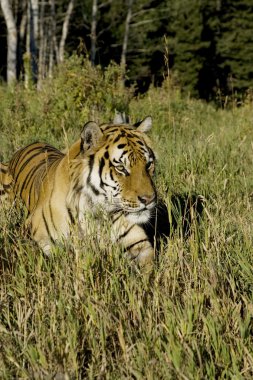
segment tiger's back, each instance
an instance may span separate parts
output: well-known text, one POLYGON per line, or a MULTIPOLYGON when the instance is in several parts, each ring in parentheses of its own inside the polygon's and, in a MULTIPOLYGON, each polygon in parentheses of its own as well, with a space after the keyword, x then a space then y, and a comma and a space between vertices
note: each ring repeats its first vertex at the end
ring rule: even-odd
POLYGON ((55 166, 59 164, 60 160, 65 156, 60 151, 50 145, 43 143, 33 143, 21 149, 16 152, 10 161, 8 167, 8 171, 13 180, 13 185, 12 190, 14 194, 22 199, 30 213, 35 208, 40 194, 42 190, 42 184, 46 182, 48 177, 55 166))

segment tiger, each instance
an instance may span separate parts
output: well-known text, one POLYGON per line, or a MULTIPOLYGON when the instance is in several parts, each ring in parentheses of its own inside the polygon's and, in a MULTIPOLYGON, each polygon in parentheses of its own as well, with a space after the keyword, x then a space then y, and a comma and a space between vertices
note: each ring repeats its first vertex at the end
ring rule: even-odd
POLYGON ((99 229, 99 218, 104 217, 110 220, 111 226, 110 236, 113 242, 117 243, 129 257, 135 261, 142 268, 153 264, 155 254, 153 245, 143 226, 149 223, 154 213, 157 202, 157 192, 153 181, 156 158, 151 141, 147 134, 152 126, 152 117, 148 116, 138 123, 132 124, 127 122, 117 114, 113 122, 99 124, 94 121, 89 121, 85 124, 77 141, 63 152, 46 143, 35 142, 17 151, 7 164, 0 164, 0 198, 7 195, 12 200, 18 198, 22 200, 28 212, 26 224, 29 228, 31 237, 39 246, 46 255, 50 255, 52 248, 58 242, 69 237, 71 233, 71 225, 78 223, 84 237, 88 230, 88 214, 92 214, 98 221, 99 229))

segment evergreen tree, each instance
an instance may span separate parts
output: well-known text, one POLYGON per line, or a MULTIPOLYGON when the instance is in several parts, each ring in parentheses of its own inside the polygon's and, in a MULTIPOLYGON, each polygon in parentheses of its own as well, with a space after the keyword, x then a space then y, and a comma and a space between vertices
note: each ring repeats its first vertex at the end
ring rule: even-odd
POLYGON ((218 64, 222 71, 222 75, 220 79, 221 87, 226 91, 237 91, 241 93, 245 92, 249 87, 253 87, 253 4, 252 0, 221 0, 220 15, 220 34, 217 43, 218 64))
POLYGON ((182 87, 188 92, 189 92, 197 96, 198 90, 199 73, 203 65, 203 59, 202 50, 210 43, 202 40, 203 24, 201 9, 201 0, 178 0, 173 5, 172 10, 172 23, 169 27, 169 32, 171 35, 171 39, 169 36, 169 42, 171 41, 174 62, 173 69, 174 74, 182 87))
POLYGON ((201 8, 202 20, 202 30, 201 39, 203 43, 203 46, 199 53, 202 58, 202 66, 198 74, 198 82, 197 86, 200 97, 205 99, 210 100, 216 97, 219 85, 219 79, 221 76, 221 71, 218 65, 217 56, 217 40, 219 37, 220 32, 219 15, 220 8, 219 5, 219 1, 215 0, 208 0, 202 2, 201 8))

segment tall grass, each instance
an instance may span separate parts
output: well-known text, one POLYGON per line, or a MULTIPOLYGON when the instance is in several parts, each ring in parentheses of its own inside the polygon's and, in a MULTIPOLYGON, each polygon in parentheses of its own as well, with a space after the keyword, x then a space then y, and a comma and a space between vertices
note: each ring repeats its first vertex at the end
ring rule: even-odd
POLYGON ((151 114, 155 123, 151 135, 159 158, 156 179, 158 190, 170 209, 170 195, 192 192, 203 195, 206 199, 203 219, 199 226, 195 226, 189 238, 184 240, 179 229, 162 249, 152 275, 146 277, 133 268, 117 246, 112 246, 105 233, 108 245, 100 246, 93 236, 70 242, 67 248, 57 246, 51 258, 46 258, 26 234, 23 224, 25 210, 21 207, 0 210, 0 244, 1 260, 0 305, 0 379, 97 379, 251 379, 253 375, 253 303, 252 206, 253 180, 252 171, 253 111, 249 105, 229 110, 219 110, 197 100, 183 99, 177 90, 165 85, 162 89, 151 89, 146 96, 131 99, 131 93, 118 90, 116 66, 111 69, 114 74, 105 78, 100 70, 91 76, 89 67, 68 61, 63 71, 55 74, 55 78, 39 93, 18 88, 14 94, 0 88, 0 126, 1 130, 0 155, 6 160, 16 148, 31 141, 41 139, 62 148, 77 137, 83 122, 91 118, 106 122, 113 117, 114 108, 129 111, 133 122, 151 114))

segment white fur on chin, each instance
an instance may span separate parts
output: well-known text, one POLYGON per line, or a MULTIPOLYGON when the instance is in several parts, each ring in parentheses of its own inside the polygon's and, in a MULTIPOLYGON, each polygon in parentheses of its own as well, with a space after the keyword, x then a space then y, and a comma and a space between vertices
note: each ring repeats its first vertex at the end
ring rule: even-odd
POLYGON ((140 224, 147 223, 150 219, 151 214, 149 209, 148 211, 146 208, 146 210, 139 212, 135 212, 127 214, 126 217, 129 222, 135 224, 140 224))

